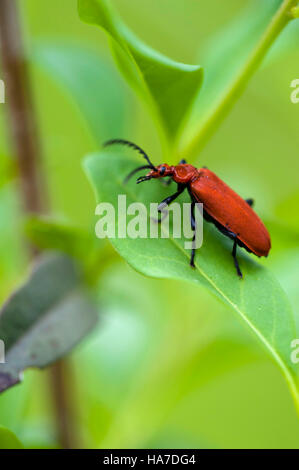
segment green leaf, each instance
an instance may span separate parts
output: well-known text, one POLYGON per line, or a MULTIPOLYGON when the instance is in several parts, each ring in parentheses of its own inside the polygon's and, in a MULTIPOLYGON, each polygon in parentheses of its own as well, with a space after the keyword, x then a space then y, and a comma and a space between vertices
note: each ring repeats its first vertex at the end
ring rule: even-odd
POLYGON ((203 73, 201 66, 188 65, 174 61, 145 45, 126 27, 112 10, 108 0, 78 0, 78 8, 81 19, 88 23, 97 25, 103 28, 111 38, 111 45, 119 66, 128 81, 146 100, 152 109, 157 111, 163 126, 170 137, 175 135, 193 100, 202 82, 203 73))
POLYGON ((195 101, 188 124, 180 145, 181 149, 189 158, 200 151, 211 136, 217 129, 219 125, 246 87, 248 81, 264 57, 271 45, 290 18, 285 11, 293 1, 271 0, 266 2, 254 1, 231 23, 213 37, 205 47, 200 50, 201 60, 206 71, 204 83, 200 94, 195 101))
POLYGON ((91 253, 93 257, 95 251, 100 249, 101 241, 96 239, 93 233, 90 233, 84 230, 56 220, 47 217, 29 216, 25 223, 25 235, 37 246, 42 249, 52 250, 62 252, 81 261, 87 258, 91 253))
POLYGON ((23 447, 21 443, 14 433, 2 426, 0 426, 0 449, 22 449, 23 447))
POLYGON ((58 251, 78 260, 84 272, 84 279, 91 285, 95 285, 99 277, 108 264, 113 258, 113 254, 112 250, 108 250, 106 245, 103 241, 96 238, 93 231, 89 231, 46 217, 31 216, 26 219, 24 230, 26 235, 35 245, 43 250, 54 251, 58 251))
POLYGON ((120 80, 103 58, 87 48, 78 45, 63 43, 37 43, 30 58, 33 64, 39 66, 52 77, 53 80, 61 85, 71 94, 86 120, 96 142, 101 143, 105 140, 125 133, 124 127, 125 117, 125 100, 123 88, 120 80))
MULTIPOLYGON (((183 280, 204 285, 215 295, 233 309, 267 348, 284 373, 295 396, 298 367, 292 363, 290 342, 296 337, 295 322, 287 297, 271 273, 239 249, 239 259, 245 279, 240 281, 236 274, 231 255, 231 242, 224 237, 212 226, 204 224, 204 245, 197 251, 195 260, 196 268, 192 270, 189 265, 189 254, 184 247, 184 239, 118 238, 112 238, 111 242, 120 255, 124 257, 130 265, 138 271, 148 276, 183 280)), ((98 202, 110 202, 116 209, 119 193, 127 196, 127 205, 133 202, 143 202, 148 208, 149 202, 158 202, 176 190, 166 189, 156 180, 136 186, 133 180, 125 186, 122 179, 137 164, 116 153, 101 152, 88 157, 85 162, 85 169, 95 191, 98 202)))
POLYGON ((95 325, 97 321, 97 312, 86 290, 82 285, 79 273, 70 258, 60 255, 43 258, 36 267, 30 279, 20 289, 16 291, 0 311, 0 337, 5 347, 5 363, 0 364, 0 392, 20 382, 22 371, 29 367, 37 367, 42 368, 52 363, 72 349, 95 325))

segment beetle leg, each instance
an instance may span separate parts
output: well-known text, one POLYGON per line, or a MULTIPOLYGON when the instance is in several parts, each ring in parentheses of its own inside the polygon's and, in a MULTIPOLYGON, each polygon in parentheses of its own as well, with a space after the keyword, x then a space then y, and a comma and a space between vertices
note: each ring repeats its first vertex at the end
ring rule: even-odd
POLYGON ((172 177, 170 176, 169 178, 165 179, 160 178, 162 179, 160 180, 163 185, 167 187, 168 186, 170 185, 172 181, 172 177))
POLYGON ((191 204, 191 228, 194 232, 196 229, 196 224, 194 212, 195 212, 195 201, 192 201, 191 204))
POLYGON ((158 218, 156 219, 157 218, 152 218, 152 220, 156 223, 160 224, 166 217, 168 212, 163 210, 162 211, 158 211, 158 218), (162 215, 163 213, 163 217, 162 215))
POLYGON ((178 189, 177 192, 172 195, 169 196, 162 201, 158 206, 158 208, 159 218, 153 220, 157 223, 161 223, 162 221, 166 216, 167 214, 167 212, 165 213, 164 218, 163 218, 161 218, 161 213, 163 213, 163 208, 170 204, 184 191, 185 187, 184 185, 178 185, 178 189))
POLYGON ((191 211, 190 216, 191 224, 191 228, 194 232, 194 234, 192 240, 192 247, 190 261, 190 266, 194 268, 195 266, 194 261, 195 255, 195 251, 194 244, 196 233, 195 234, 196 228, 196 224, 194 212, 195 208, 195 202, 196 201, 192 200, 191 205, 191 211))
POLYGON ((178 185, 178 189, 177 192, 172 195, 169 196, 162 201, 158 206, 158 211, 161 212, 162 212, 163 208, 168 205, 170 204, 184 191, 185 187, 186 186, 180 185, 178 185))
POLYGON ((234 241, 233 247, 232 254, 234 261, 235 266, 237 271, 238 276, 241 278, 243 278, 243 276, 239 266, 238 260, 236 255, 237 253, 237 238, 235 238, 234 241))
POLYGON ((251 198, 247 199, 245 199, 245 201, 251 208, 253 206, 254 202, 255 201, 251 198))

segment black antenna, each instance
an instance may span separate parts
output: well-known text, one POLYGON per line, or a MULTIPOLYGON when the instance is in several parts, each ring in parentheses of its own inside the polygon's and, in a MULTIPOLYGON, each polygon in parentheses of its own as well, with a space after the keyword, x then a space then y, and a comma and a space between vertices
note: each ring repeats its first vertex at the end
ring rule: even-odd
POLYGON ((136 183, 138 184, 142 182, 147 181, 153 178, 150 176, 142 176, 138 178, 137 179, 136 183))
POLYGON ((128 174, 124 180, 124 183, 127 183, 131 177, 137 173, 138 172, 144 169, 149 169, 153 168, 149 165, 145 165, 138 167, 133 170, 128 174))
POLYGON ((152 170, 157 170, 157 169, 150 160, 146 152, 137 145, 132 142, 126 140, 120 139, 113 139, 108 141, 103 144, 104 147, 116 144, 126 145, 127 146, 133 148, 133 149, 138 151, 146 160, 149 164, 150 168, 154 169, 152 170))

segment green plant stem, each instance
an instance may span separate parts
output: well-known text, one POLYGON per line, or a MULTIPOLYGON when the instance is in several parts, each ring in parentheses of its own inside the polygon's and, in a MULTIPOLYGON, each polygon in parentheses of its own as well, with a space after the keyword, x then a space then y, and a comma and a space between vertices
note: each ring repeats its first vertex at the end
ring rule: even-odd
POLYGON ((298 6, 294 6, 291 10, 291 14, 293 18, 299 18, 299 4, 298 6))
MULTIPOLYGON (((29 76, 23 48, 22 35, 18 16, 18 12, 15 0, 0 0, 0 33, 1 55, 7 89, 7 106, 9 122, 9 129, 15 152, 19 176, 20 197, 22 201, 25 213, 40 213, 44 211, 47 205, 46 191, 41 167, 41 154, 34 108, 32 98, 29 76)), ((57 432, 61 447, 73 447, 77 441, 74 437, 73 415, 70 405, 69 395, 70 383, 66 383, 64 372, 67 366, 61 361, 53 365, 49 373, 53 402, 55 407, 57 432)), ((28 248, 31 257, 38 255, 40 250, 32 243, 28 248)), ((68 369, 68 381, 72 380, 68 369)))
POLYGON ((250 55, 229 89, 222 99, 217 108, 212 110, 205 123, 186 146, 180 153, 187 157, 199 153, 219 126, 221 122, 233 106, 236 101, 245 89, 249 81, 261 63, 272 44, 292 18, 291 9, 297 4, 297 0, 284 0, 280 7, 277 11, 258 43, 250 55))

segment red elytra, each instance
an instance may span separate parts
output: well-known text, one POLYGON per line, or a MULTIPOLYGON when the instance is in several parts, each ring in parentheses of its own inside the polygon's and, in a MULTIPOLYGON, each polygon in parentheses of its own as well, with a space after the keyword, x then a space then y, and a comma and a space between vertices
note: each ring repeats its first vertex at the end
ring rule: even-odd
POLYGON ((259 257, 268 255, 271 245, 270 236, 264 224, 247 202, 243 199, 225 183, 214 173, 207 168, 196 169, 196 175, 194 179, 194 168, 190 165, 178 165, 174 170, 174 174, 173 178, 176 182, 176 174, 180 178, 183 173, 187 179, 187 174, 191 174, 190 188, 197 201, 203 203, 205 210, 210 216, 227 229, 236 234, 239 240, 252 252, 259 257))
MULTIPOLYGON (((252 208, 253 200, 244 200, 214 173, 206 168, 198 169, 182 160, 177 166, 170 166, 164 163, 155 167, 145 152, 137 145, 129 141, 121 139, 115 139, 105 143, 104 145, 121 144, 131 147, 139 152, 147 160, 148 164, 137 168, 128 175, 127 180, 137 172, 144 169, 151 169, 146 175, 138 178, 137 183, 154 179, 168 177, 178 184, 177 192, 163 200, 157 208, 162 212, 162 208, 174 201, 186 188, 191 198, 191 227, 195 231, 194 207, 196 202, 203 203, 203 215, 206 220, 213 223, 220 232, 234 241, 232 253, 238 275, 242 278, 242 275, 236 255, 237 245, 244 248, 259 257, 268 255, 271 247, 271 242, 269 233, 261 220, 252 208)), ((191 252, 190 266, 194 267, 195 248, 191 252)))

